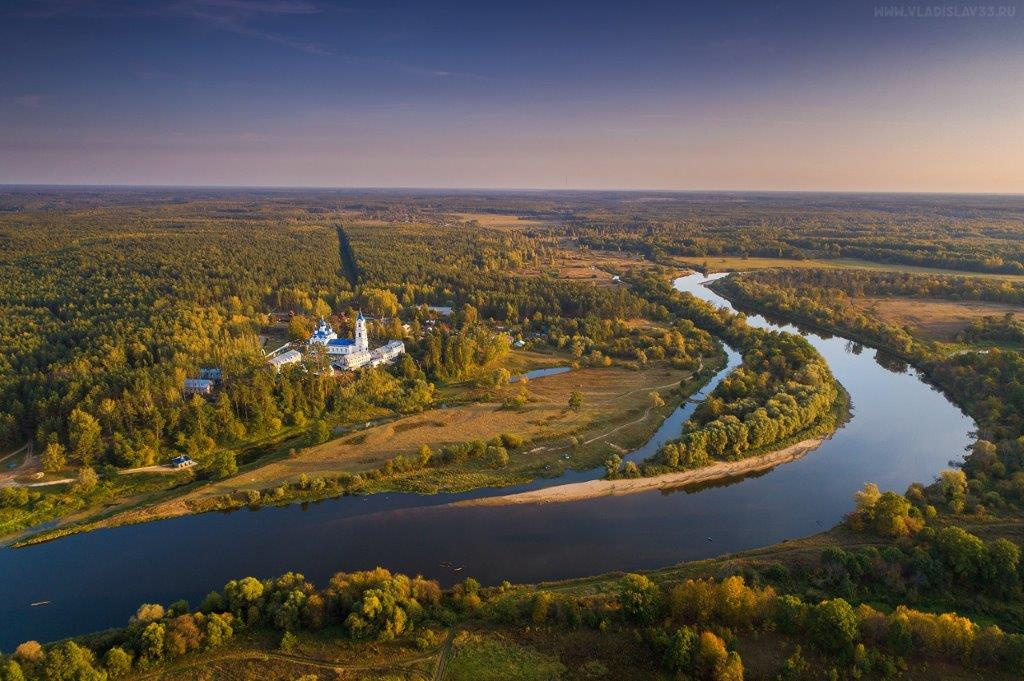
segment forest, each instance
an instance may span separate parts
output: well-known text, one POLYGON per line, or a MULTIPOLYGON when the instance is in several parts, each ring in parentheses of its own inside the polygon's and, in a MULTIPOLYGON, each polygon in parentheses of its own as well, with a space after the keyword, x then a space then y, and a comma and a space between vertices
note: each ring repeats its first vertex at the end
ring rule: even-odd
MULTIPOLYGON (((189 193, 177 197, 128 191, 103 195, 36 196, 30 192, 0 196, 5 212, 0 228, 5 270, 13 273, 0 284, 0 371, 0 450, 14 450, 29 442, 49 480, 73 482, 40 489, 4 488, 0 495, 0 535, 135 494, 170 494, 233 475, 263 455, 325 441, 344 425, 430 409, 443 386, 508 383, 506 363, 513 338, 542 343, 580 366, 628 365, 640 369, 665 359, 678 369, 699 370, 701 358, 719 352, 710 335, 683 319, 654 336, 625 323, 632 319, 667 320, 667 314, 624 286, 604 287, 562 279, 546 270, 556 245, 549 237, 485 228, 426 210, 352 208, 352 202, 318 196, 189 193), (323 356, 273 374, 264 365, 264 352, 285 341, 302 344, 318 318, 327 318, 340 333, 349 334, 357 310, 367 311, 371 337, 404 339, 408 354, 392 367, 331 376, 323 356), (117 472, 163 464, 184 454, 200 465, 186 476, 122 476, 117 472), (204 367, 217 367, 223 377, 212 396, 183 395, 181 383, 204 367), (428 308, 428 304, 455 309, 449 318, 428 308), (379 216, 402 217, 382 224, 379 216)), ((328 494, 350 489, 345 479, 312 488, 328 494)))
MULTIPOLYGON (((355 662, 361 672, 395 665, 412 654, 452 654, 450 678, 557 678, 569 671, 556 655, 608 678, 689 678, 713 681, 737 681, 745 677, 745 658, 756 658, 754 673, 766 679, 769 670, 779 678, 899 678, 912 669, 930 668, 938 674, 968 672, 1004 679, 1024 672, 1024 636, 950 612, 924 611, 902 605, 888 611, 846 600, 859 592, 892 591, 893 563, 915 589, 968 588, 974 582, 996 597, 1020 597, 1019 550, 1004 539, 988 544, 956 527, 930 534, 905 549, 825 550, 813 565, 795 572, 779 563, 724 577, 657 573, 604 577, 595 591, 592 580, 526 587, 507 584, 486 588, 470 577, 445 590, 433 581, 383 570, 336 574, 320 589, 295 572, 269 579, 239 578, 208 594, 194 610, 187 602, 141 604, 126 627, 47 645, 28 640, 0 660, 0 677, 6 681, 41 679, 191 678, 201 668, 252 658, 342 669, 355 662), (811 602, 791 592, 801 584, 817 583, 816 592, 831 594, 811 602), (558 642, 579 639, 589 642, 582 653, 558 642), (475 666, 479 645, 486 651, 487 667, 475 666), (542 640, 555 656, 537 652, 542 640)), ((251 678, 239 667, 231 676, 251 678)))
MULTIPOLYGON (((1024 283, 967 273, 1013 274, 1024 269, 1018 204, 996 197, 967 199, 694 195, 666 195, 645 202, 627 194, 309 192, 168 190, 0 191, 0 260, 7 275, 0 283, 0 443, 6 452, 31 441, 48 476, 71 476, 51 491, 23 486, 0 487, 0 519, 16 529, 140 494, 172 495, 235 474, 266 450, 283 459, 332 439, 347 426, 475 400, 501 400, 509 413, 529 406, 529 383, 510 384, 514 346, 581 368, 684 370, 703 377, 723 341, 741 353, 742 365, 716 387, 674 439, 641 465, 608 458, 608 478, 650 475, 748 457, 835 429, 846 416, 845 394, 819 353, 799 335, 758 330, 736 315, 673 290, 678 257, 724 254, 822 260, 849 259, 960 270, 962 275, 822 267, 768 269, 729 276, 713 286, 736 304, 875 346, 919 369, 978 423, 977 439, 963 462, 901 492, 864 484, 843 523, 816 536, 745 554, 647 572, 531 586, 486 585, 468 577, 453 586, 381 570, 338 574, 319 588, 299 574, 236 579, 198 604, 142 604, 126 627, 50 644, 28 641, 0 660, 0 679, 193 678, 189 669, 237 655, 274 654, 273 664, 324 663, 326 642, 353 660, 449 655, 453 678, 478 678, 481 660, 525 660, 553 676, 587 665, 594 677, 728 679, 1018 677, 1024 670, 1019 514, 1024 502, 1024 369, 1021 322, 1011 313, 973 319, 948 343, 883 320, 857 301, 866 297, 1024 304, 1024 283), (392 366, 333 376, 312 363, 273 373, 262 360, 269 343, 300 342, 320 316, 345 335, 358 309, 370 316, 371 338, 403 337, 409 353, 392 366), (558 259, 597 252, 630 254, 630 265, 600 271, 603 284, 564 277, 558 259), (119 470, 163 463, 185 453, 201 464, 176 480, 120 476, 119 470), (182 395, 181 382, 209 365, 223 369, 224 379, 210 399, 182 395), (463 214, 508 213, 530 223, 521 227, 484 227, 463 214)), ((535 446, 514 431, 394 456, 355 475, 304 475, 272 487, 230 491, 207 502, 209 511, 361 493, 408 475, 466 463, 503 468, 535 446)), ((581 394, 574 390, 562 412, 580 409, 581 394)))
POLYGON ((735 460, 775 447, 799 434, 807 435, 831 432, 846 415, 840 399, 842 391, 821 355, 804 339, 794 334, 761 330, 748 325, 741 316, 720 310, 687 294, 679 294, 661 278, 647 277, 634 284, 649 300, 661 302, 666 308, 714 332, 741 351, 744 363, 720 383, 685 424, 681 438, 662 447, 656 455, 639 467, 629 461, 621 470, 613 457, 608 466, 610 476, 656 475, 671 470, 699 468, 714 460, 735 460))

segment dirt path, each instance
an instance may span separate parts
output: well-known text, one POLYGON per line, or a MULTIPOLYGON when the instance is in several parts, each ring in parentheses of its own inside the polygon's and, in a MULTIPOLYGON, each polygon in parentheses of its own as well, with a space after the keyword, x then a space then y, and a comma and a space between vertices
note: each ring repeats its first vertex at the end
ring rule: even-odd
POLYGON ((8 459, 13 457, 25 450, 31 445, 31 440, 16 450, 0 458, 0 463, 2 463, 8 459))
POLYGON ((388 672, 392 671, 407 672, 409 667, 437 656, 438 660, 433 679, 438 680, 442 678, 451 654, 455 631, 451 629, 442 645, 432 651, 415 655, 393 663, 369 664, 363 665, 312 658, 272 650, 231 651, 205 656, 201 659, 163 668, 138 677, 139 679, 154 678, 174 678, 167 675, 179 670, 208 665, 209 663, 236 660, 265 660, 272 659, 304 665, 316 669, 337 672, 388 672))
POLYGON ((670 473, 658 476, 640 478, 609 480, 600 479, 549 487, 522 493, 468 500, 453 505, 460 506, 560 503, 609 496, 616 496, 681 486, 686 484, 701 483, 767 470, 781 464, 797 460, 820 445, 826 438, 816 438, 803 441, 777 451, 736 461, 720 462, 697 469, 670 473))
POLYGON ((455 634, 455 630, 453 627, 449 632, 444 643, 442 645, 433 677, 433 681, 443 681, 448 663, 451 656, 455 634))
POLYGON ((117 472, 121 475, 126 475, 149 472, 165 474, 175 474, 185 469, 179 469, 173 468, 165 464, 159 464, 157 465, 146 466, 129 469, 124 469, 117 472))

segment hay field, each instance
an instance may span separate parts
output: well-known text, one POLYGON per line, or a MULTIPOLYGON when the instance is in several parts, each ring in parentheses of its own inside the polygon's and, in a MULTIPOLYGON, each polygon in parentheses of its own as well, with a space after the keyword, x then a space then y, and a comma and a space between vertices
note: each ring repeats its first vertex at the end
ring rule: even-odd
POLYGON ((1009 312, 1024 314, 1024 307, 999 303, 975 301, 957 301, 903 297, 884 298, 880 297, 862 297, 850 299, 854 306, 865 313, 893 325, 910 327, 912 333, 924 339, 946 342, 954 341, 957 333, 967 327, 972 320, 988 316, 1001 316, 1009 312))
MULTIPOLYGON (((618 367, 580 369, 527 382, 531 401, 522 409, 503 408, 500 399, 519 390, 519 383, 500 390, 495 401, 438 408, 351 433, 322 444, 300 450, 296 455, 206 486, 184 497, 189 500, 223 494, 232 490, 261 489, 296 480, 302 474, 312 477, 364 472, 377 467, 398 454, 413 455, 423 443, 436 450, 445 445, 513 433, 534 442, 513 452, 510 467, 497 473, 514 475, 549 464, 566 462, 562 457, 571 450, 572 458, 597 456, 597 464, 609 453, 635 446, 637 437, 652 431, 669 410, 670 406, 651 410, 649 392, 659 389, 668 402, 668 392, 690 376, 690 372, 672 369, 666 362, 659 362, 639 371, 618 367), (577 413, 566 408, 571 391, 578 390, 584 395, 583 408, 577 413), (572 451, 569 437, 580 437, 585 446, 572 451)), ((474 461, 466 464, 471 470, 479 467, 474 461)))
POLYGON ((675 261, 686 267, 702 267, 706 264, 711 271, 746 271, 770 268, 821 268, 858 269, 925 274, 933 274, 976 277, 1003 280, 1019 281, 1024 280, 1024 276, 1018 275, 976 272, 874 262, 849 258, 841 259, 799 259, 725 256, 709 256, 707 257, 675 257, 675 261))

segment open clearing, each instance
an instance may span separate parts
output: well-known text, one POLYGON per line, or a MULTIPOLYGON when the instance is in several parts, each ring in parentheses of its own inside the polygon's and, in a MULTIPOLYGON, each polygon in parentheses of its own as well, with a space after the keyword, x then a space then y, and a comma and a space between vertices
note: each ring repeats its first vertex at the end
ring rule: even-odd
POLYGON ((525 268, 518 274, 531 277, 547 274, 565 280, 591 283, 597 286, 609 287, 619 285, 611 278, 616 274, 623 273, 632 268, 646 269, 653 264, 641 256, 607 251, 579 251, 564 249, 559 251, 556 257, 539 268, 525 268))
POLYGON ((770 268, 819 268, 862 269, 897 272, 962 276, 1018 281, 1023 280, 1024 276, 1018 275, 976 272, 923 267, 908 265, 883 263, 854 259, 811 259, 765 258, 756 257, 746 258, 734 256, 709 256, 707 257, 676 257, 676 261, 685 266, 703 268, 706 264, 711 271, 745 271, 770 268))
POLYGON ((494 229, 520 229, 551 224, 549 221, 536 218, 526 218, 511 214, 473 213, 459 213, 455 215, 461 220, 466 221, 476 220, 483 227, 494 229))
POLYGON ((672 369, 667 362, 658 362, 641 371, 617 367, 580 369, 527 382, 531 400, 523 409, 505 409, 500 402, 503 396, 520 390, 518 382, 498 392, 496 402, 472 403, 404 417, 298 451, 295 455, 205 486, 154 506, 127 511, 100 522, 99 527, 191 514, 194 502, 241 490, 264 489, 297 480, 302 473, 310 477, 366 472, 398 454, 412 456, 423 443, 436 450, 444 445, 512 433, 533 442, 511 452, 510 466, 498 470, 478 461, 409 473, 409 489, 460 489, 520 481, 545 474, 554 474, 568 465, 599 465, 612 451, 625 452, 645 441, 679 400, 670 399, 668 392, 692 376, 690 372, 672 369), (567 408, 569 394, 576 389, 584 395, 583 406, 578 413, 567 408), (651 407, 649 393, 658 389, 668 404, 656 409, 651 407), (577 436, 582 443, 574 449, 570 437, 577 436), (417 487, 417 476, 425 480, 417 487))
MULTIPOLYGON (((377 467, 398 454, 413 456, 422 443, 436 450, 444 445, 488 438, 505 433, 513 433, 534 441, 565 437, 577 432, 586 437, 593 426, 606 430, 642 415, 650 403, 649 392, 655 388, 669 389, 689 376, 689 372, 674 370, 662 364, 640 372, 618 367, 583 369, 532 380, 527 385, 532 401, 522 409, 507 409, 495 402, 467 404, 445 409, 436 409, 399 419, 302 450, 296 457, 282 460, 212 486, 227 489, 264 488, 305 474, 311 476, 363 472, 377 467), (567 409, 569 395, 574 389, 584 394, 584 406, 578 413, 567 409)), ((510 393, 519 389, 517 384, 505 390, 510 393)))
POLYGON ((956 301, 902 297, 863 297, 850 299, 852 303, 860 310, 887 323, 903 327, 908 326, 915 335, 925 339, 946 342, 954 341, 956 334, 966 328, 972 320, 988 316, 1002 316, 1008 312, 1024 314, 1024 307, 999 303, 975 301, 956 301))

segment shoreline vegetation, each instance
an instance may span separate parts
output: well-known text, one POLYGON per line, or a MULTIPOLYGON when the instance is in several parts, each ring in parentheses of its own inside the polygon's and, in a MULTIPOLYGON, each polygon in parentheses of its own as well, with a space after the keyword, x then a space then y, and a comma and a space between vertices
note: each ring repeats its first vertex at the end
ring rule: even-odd
POLYGON ((848 393, 838 382, 838 395, 829 413, 812 426, 784 440, 772 444, 759 451, 745 453, 744 457, 736 460, 716 461, 699 467, 632 478, 604 478, 560 485, 519 493, 456 502, 452 506, 490 506, 571 502, 608 496, 616 496, 660 490, 666 492, 693 485, 705 485, 767 472, 781 465, 796 461, 816 450, 852 418, 852 409, 848 393))
MULTIPOLYGON (((465 486, 431 487, 416 483, 417 478, 398 478, 362 479, 356 487, 344 487, 339 480, 332 479, 321 485, 297 481, 290 485, 284 495, 272 494, 277 488, 261 490, 257 501, 246 491, 238 490, 216 500, 216 504, 194 505, 185 498, 189 493, 202 490, 190 488, 185 495, 134 508, 124 509, 75 523, 19 535, 8 542, 10 548, 20 548, 56 540, 74 534, 212 512, 227 512, 249 508, 288 506, 292 504, 324 501, 349 496, 362 496, 385 493, 408 493, 429 495, 515 485, 563 474, 567 470, 586 470, 586 466, 564 465, 563 469, 551 471, 552 475, 543 467, 513 471, 494 469, 488 479, 465 486)), ((725 353, 721 353, 703 360, 700 370, 686 378, 662 407, 648 409, 640 419, 643 427, 639 434, 641 447, 651 437, 668 417, 694 394, 702 389, 712 377, 726 365, 725 353), (650 419, 657 412, 664 412, 661 418, 650 419)), ((531 446, 551 447, 559 451, 565 448, 535 440, 531 446)), ((622 425, 601 434, 591 440, 604 440, 622 425)), ((600 467, 600 459, 596 458, 587 465, 600 467)), ((361 431, 357 429, 345 434, 342 438, 361 431)), ((358 482, 350 476, 345 479, 350 483, 358 482)), ((448 466, 428 471, 444 471, 448 466)), ((563 379, 573 372, 558 375, 563 379)), ((623 425, 637 425, 631 421, 623 425)))
POLYGON ((693 484, 709 483, 740 476, 768 471, 782 464, 793 462, 818 448, 828 437, 822 436, 801 441, 778 450, 733 461, 720 461, 699 468, 639 478, 599 479, 556 486, 514 494, 456 502, 453 506, 490 506, 545 503, 562 503, 609 496, 617 496, 659 490, 666 491, 693 484))

